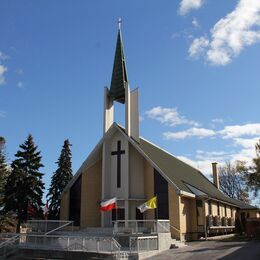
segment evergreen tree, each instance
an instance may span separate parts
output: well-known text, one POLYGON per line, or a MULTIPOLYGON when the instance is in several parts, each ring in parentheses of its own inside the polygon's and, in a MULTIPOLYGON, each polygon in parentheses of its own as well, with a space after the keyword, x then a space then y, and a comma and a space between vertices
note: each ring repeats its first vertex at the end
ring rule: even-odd
POLYGON ((5 140, 4 138, 0 136, 0 212, 2 211, 3 207, 3 203, 4 191, 6 183, 7 176, 8 174, 8 170, 6 162, 5 153, 5 140))
POLYGON ((71 145, 68 139, 66 139, 62 148, 60 156, 57 162, 58 166, 57 170, 54 173, 52 177, 51 183, 48 194, 47 195, 47 199, 49 203, 49 216, 48 214, 49 219, 59 219, 60 207, 61 198, 61 194, 63 190, 71 179, 72 179, 72 174, 71 153, 70 147, 71 145))
POLYGON ((20 145, 21 150, 19 150, 15 155, 16 159, 12 163, 11 167, 12 169, 11 173, 8 177, 5 190, 4 205, 5 203, 5 211, 15 213, 17 216, 18 221, 17 226, 17 232, 19 232, 19 227, 21 223, 31 217, 36 218, 41 218, 43 213, 42 207, 43 205, 42 198, 44 186, 42 179, 43 174, 38 171, 43 166, 41 162, 41 158, 40 153, 34 143, 32 135, 29 135, 24 144, 20 145), (30 211, 28 210, 30 207, 30 211))
POLYGON ((6 182, 9 172, 9 170, 7 166, 5 155, 5 139, 2 137, 0 137, 0 232, 13 232, 16 224, 16 222, 13 216, 9 214, 5 214, 4 209, 4 195, 6 182))

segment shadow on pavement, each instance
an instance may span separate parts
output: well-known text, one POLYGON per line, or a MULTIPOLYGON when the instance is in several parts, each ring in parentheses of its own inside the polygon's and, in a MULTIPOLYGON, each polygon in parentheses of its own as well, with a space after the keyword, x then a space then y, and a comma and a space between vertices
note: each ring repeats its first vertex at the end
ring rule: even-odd
POLYGON ((260 258, 260 242, 256 241, 252 241, 254 242, 245 243, 242 247, 228 255, 218 259, 225 260, 238 260, 242 259, 259 260, 260 258))

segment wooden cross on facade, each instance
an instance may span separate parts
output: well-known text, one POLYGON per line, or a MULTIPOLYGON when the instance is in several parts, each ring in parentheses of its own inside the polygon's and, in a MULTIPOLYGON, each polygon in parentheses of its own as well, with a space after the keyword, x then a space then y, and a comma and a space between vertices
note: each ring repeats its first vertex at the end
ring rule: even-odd
POLYGON ((111 155, 117 155, 117 188, 120 188, 121 186, 121 155, 126 153, 125 152, 124 150, 121 150, 121 141, 117 141, 117 151, 113 151, 112 150, 111 155))

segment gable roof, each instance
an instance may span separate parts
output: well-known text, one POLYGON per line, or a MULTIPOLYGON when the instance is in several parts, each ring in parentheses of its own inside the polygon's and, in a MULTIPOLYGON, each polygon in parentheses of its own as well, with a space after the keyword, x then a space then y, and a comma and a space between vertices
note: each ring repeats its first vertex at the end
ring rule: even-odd
POLYGON ((173 181, 178 188, 183 191, 191 193, 195 192, 188 186, 191 186, 199 190, 204 193, 210 198, 226 202, 230 204, 238 206, 238 204, 233 200, 216 188, 214 184, 207 179, 199 170, 191 166, 184 162, 167 152, 153 144, 142 138, 140 138, 140 142, 139 146, 147 155, 161 170, 169 179, 173 181))
POLYGON ((214 184, 205 177, 202 172, 186 163, 152 143, 140 137, 139 143, 127 135, 124 128, 115 123, 113 124, 104 136, 100 140, 96 146, 83 163, 68 185, 66 187, 63 192, 70 188, 84 169, 87 169, 97 161, 101 159, 102 147, 104 139, 108 138, 118 129, 123 135, 143 156, 149 160, 152 164, 162 175, 180 194, 190 194, 196 196, 206 196, 211 199, 221 201, 233 205, 242 209, 258 209, 258 208, 244 203, 238 200, 229 197, 216 188, 214 184))

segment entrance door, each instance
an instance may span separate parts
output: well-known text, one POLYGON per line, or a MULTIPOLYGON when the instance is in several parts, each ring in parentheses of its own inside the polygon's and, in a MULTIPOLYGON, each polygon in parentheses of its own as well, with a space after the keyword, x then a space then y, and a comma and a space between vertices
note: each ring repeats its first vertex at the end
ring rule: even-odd
POLYGON ((112 221, 121 220, 125 220, 125 209, 123 208, 116 208, 118 209, 113 209, 112 212, 112 221))

